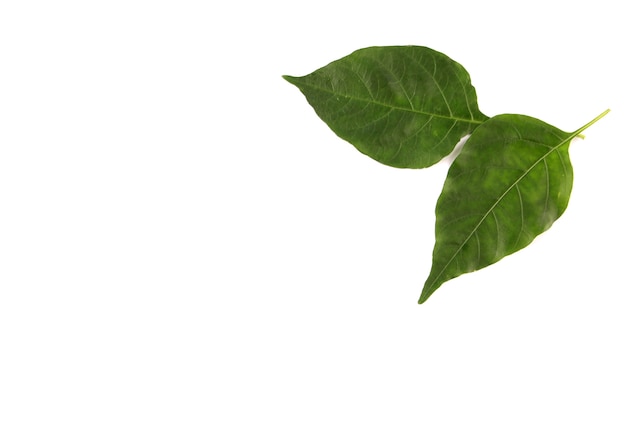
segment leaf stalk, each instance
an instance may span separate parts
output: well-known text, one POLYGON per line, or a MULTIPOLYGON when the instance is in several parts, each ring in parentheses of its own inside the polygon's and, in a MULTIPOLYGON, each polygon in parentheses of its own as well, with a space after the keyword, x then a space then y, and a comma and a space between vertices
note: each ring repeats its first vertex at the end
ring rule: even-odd
POLYGON ((591 121, 573 133, 576 136, 580 137, 584 139, 584 135, 580 134, 585 130, 605 116, 610 112, 610 109, 607 109, 591 121))

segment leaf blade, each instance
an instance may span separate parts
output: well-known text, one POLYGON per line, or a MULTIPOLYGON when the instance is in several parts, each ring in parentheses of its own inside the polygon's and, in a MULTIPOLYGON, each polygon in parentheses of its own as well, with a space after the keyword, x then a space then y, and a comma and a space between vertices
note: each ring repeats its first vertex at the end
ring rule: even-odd
POLYGON ((436 208, 436 239, 431 270, 418 302, 423 303, 445 282, 462 274, 483 268, 529 245, 535 237, 544 232, 560 217, 567 207, 573 184, 573 172, 568 151, 571 140, 594 121, 574 133, 567 133, 534 118, 520 115, 500 115, 492 118, 476 130, 468 140, 463 150, 451 166, 436 208))
POLYGON ((426 47, 414 46, 389 46, 360 49, 303 77, 283 76, 286 80, 299 88, 318 115, 338 136, 354 145, 359 151, 384 164, 402 168, 423 168, 434 164, 450 153, 460 138, 470 133, 488 118, 478 108, 475 90, 465 69, 445 55, 426 47))

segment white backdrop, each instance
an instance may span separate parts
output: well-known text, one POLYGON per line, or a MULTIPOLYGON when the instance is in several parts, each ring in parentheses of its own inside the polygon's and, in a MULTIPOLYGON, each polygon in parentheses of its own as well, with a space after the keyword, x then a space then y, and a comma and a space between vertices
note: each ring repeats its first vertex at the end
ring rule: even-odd
POLYGON ((399 1, 227 2, 126 0, 101 2, 8 1, 0 3, 0 428, 484 428, 626 428, 625 282, 623 276, 624 99, 622 9, 613 1, 576 2, 399 1), (416 303, 429 269, 434 236, 434 207, 448 167, 445 163, 426 170, 398 170, 378 164, 335 136, 315 114, 299 91, 280 77, 284 74, 304 75, 363 46, 411 44, 429 46, 460 62, 470 73, 484 114, 519 113, 533 116, 571 132, 609 107, 613 110, 571 146, 576 181, 568 209, 552 228, 524 250, 488 268, 447 282, 423 306, 416 303))

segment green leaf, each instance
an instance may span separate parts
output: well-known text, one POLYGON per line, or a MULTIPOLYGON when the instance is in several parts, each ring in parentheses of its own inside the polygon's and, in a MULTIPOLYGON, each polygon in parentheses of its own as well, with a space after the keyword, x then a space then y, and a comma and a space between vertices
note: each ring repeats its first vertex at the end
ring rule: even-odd
POLYGON ((436 207, 435 243, 430 274, 424 285, 419 303, 425 302, 431 294, 445 282, 462 274, 483 268, 527 246, 537 236, 548 229, 564 212, 568 204, 573 182, 573 172, 568 151, 571 140, 606 114, 608 110, 574 133, 567 133, 537 119, 520 115, 501 115, 493 117, 475 130, 450 168, 436 207))
POLYGON ((435 164, 451 152, 462 137, 470 133, 488 118, 478 108, 475 90, 465 69, 446 55, 425 47, 415 46, 392 46, 388 47, 372 47, 359 50, 304 77, 283 76, 286 80, 298 87, 303 93, 320 118, 340 137, 351 143, 361 152, 386 165, 405 168, 422 168, 435 164))

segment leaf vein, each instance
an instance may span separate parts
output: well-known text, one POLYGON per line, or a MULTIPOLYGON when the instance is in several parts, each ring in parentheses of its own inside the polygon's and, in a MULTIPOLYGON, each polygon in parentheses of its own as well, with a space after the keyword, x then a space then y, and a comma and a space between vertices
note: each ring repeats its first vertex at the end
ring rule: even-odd
POLYGON ((394 106, 376 99, 368 88, 371 98, 370 100, 355 96, 341 93, 338 91, 332 91, 327 88, 314 85, 307 82, 299 84, 302 86, 306 86, 320 92, 325 92, 333 95, 342 97, 353 100, 358 102, 375 104, 387 108, 410 112, 416 114, 427 116, 431 116, 438 119, 449 120, 474 124, 480 124, 484 123, 484 120, 479 120, 452 116, 447 116, 443 115, 416 109, 412 109, 400 106, 394 106))

